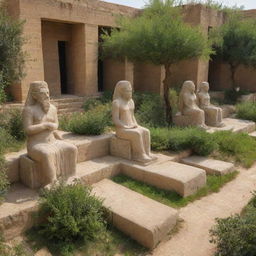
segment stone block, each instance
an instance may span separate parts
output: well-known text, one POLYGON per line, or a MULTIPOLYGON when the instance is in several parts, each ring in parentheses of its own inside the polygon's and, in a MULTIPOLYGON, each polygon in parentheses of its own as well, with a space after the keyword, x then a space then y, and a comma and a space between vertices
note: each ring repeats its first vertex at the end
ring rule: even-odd
POLYGON ((191 125, 192 121, 190 117, 189 116, 185 116, 180 113, 177 113, 173 118, 173 123, 174 121, 175 125, 182 127, 186 127, 191 125))
POLYGON ((196 191, 206 185, 206 172, 202 169, 166 160, 167 161, 162 162, 157 161, 150 165, 146 166, 142 166, 127 161, 122 163, 121 167, 121 171, 123 174, 132 178, 165 190, 173 191, 177 192, 180 196, 186 197, 198 192, 196 191))
POLYGON ((105 179, 100 182, 93 185, 92 193, 105 200, 103 202, 104 207, 108 208, 112 214, 112 221, 114 226, 147 248, 153 249, 174 227, 177 221, 178 215, 178 211, 128 189, 109 180, 105 179))
POLYGON ((28 155, 24 155, 20 157, 20 179, 23 184, 30 188, 35 189, 40 188, 41 185, 40 180, 38 169, 38 164, 27 156, 28 155))
POLYGON ((114 135, 111 139, 110 144, 110 153, 113 157, 114 156, 122 158, 129 160, 133 159, 132 158, 132 151, 130 141, 118 138, 115 136, 114 135))
POLYGON ((190 156, 192 157, 188 157, 181 160, 181 162, 187 165, 188 165, 200 168, 206 171, 207 174, 216 175, 224 175, 233 172, 235 169, 235 167, 233 163, 226 162, 212 159, 209 159, 205 157, 195 156, 190 156))

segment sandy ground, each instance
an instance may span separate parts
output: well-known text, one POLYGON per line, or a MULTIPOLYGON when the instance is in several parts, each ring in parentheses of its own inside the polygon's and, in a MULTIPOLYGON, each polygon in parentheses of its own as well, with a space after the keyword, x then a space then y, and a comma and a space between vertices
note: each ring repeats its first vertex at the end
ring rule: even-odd
POLYGON ((231 214, 240 213, 241 211, 251 198, 252 196, 251 192, 256 190, 256 164, 253 167, 247 170, 245 169, 241 169, 239 174, 236 179, 224 186, 219 193, 215 193, 201 199, 185 207, 180 210, 180 216, 184 221, 182 227, 177 234, 174 235, 169 241, 163 242, 153 251, 152 256, 213 256, 215 250, 214 245, 209 242, 209 229, 215 224, 215 218, 222 218, 230 216, 231 214))

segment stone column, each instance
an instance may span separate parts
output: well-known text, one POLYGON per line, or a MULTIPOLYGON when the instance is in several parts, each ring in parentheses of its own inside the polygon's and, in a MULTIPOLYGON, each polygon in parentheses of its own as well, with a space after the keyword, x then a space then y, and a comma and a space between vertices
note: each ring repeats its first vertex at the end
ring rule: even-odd
POLYGON ((25 71, 26 75, 20 83, 15 84, 11 87, 11 91, 16 101, 25 101, 29 88, 29 84, 33 81, 44 80, 44 71, 43 58, 42 45, 41 22, 41 18, 27 18, 24 27, 23 32, 25 39, 26 37, 26 42, 23 48, 27 55, 25 66, 25 71))

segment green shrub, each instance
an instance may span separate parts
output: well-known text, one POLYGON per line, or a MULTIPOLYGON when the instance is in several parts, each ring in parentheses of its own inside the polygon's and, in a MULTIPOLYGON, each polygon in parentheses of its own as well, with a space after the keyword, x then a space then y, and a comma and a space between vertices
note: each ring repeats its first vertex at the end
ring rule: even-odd
POLYGON ((103 134, 107 127, 107 126, 111 125, 111 108, 110 104, 103 104, 105 105, 100 105, 95 108, 88 111, 84 113, 76 113, 69 116, 64 116, 60 122, 60 128, 64 130, 83 135, 98 135, 103 134))
POLYGON ((214 139, 219 146, 219 152, 224 155, 234 157, 237 162, 245 166, 246 167, 251 167, 254 162, 256 159, 256 140, 251 137, 247 134, 239 133, 234 133, 230 131, 219 131, 221 132, 216 132, 212 135, 214 139))
POLYGON ((22 51, 22 47, 24 43, 24 40, 22 35, 23 23, 18 20, 13 18, 8 15, 5 9, 1 3, 0 10, 0 40, 1 44, 0 45, 0 104, 6 99, 4 90, 8 86, 22 78, 24 75, 23 71, 25 59, 24 54, 22 51))
POLYGON ((40 235, 48 240, 55 248, 63 253, 74 249, 74 243, 81 242, 85 243, 96 239, 100 236, 101 232, 105 231, 105 212, 102 205, 102 201, 90 194, 91 190, 87 187, 85 187, 81 184, 66 185, 62 184, 53 186, 51 190, 44 190, 40 198, 39 205, 39 218, 46 220, 38 227, 40 235))
POLYGON ((229 90, 225 90, 224 99, 225 99, 225 103, 228 104, 236 104, 238 100, 242 95, 246 95, 250 93, 249 92, 244 90, 239 90, 237 91, 233 89, 227 89, 229 90))
POLYGON ((86 111, 92 110, 94 108, 100 106, 98 105, 102 105, 102 102, 97 98, 90 98, 86 100, 83 105, 83 109, 86 111))
POLYGON ((155 150, 163 150, 180 151, 190 149, 195 153, 199 155, 208 155, 217 149, 217 144, 212 139, 211 135, 204 131, 197 128, 183 128, 185 129, 177 128, 151 128, 151 138, 152 148, 155 150))
POLYGON ((3 128, 12 136, 17 140, 22 141, 26 138, 25 134, 22 121, 22 114, 21 110, 17 109, 14 109, 10 110, 5 110, 0 113, 0 127, 3 128))
POLYGON ((0 156, 0 203, 1 203, 4 197, 4 196, 8 190, 10 184, 8 180, 8 178, 6 174, 6 169, 5 160, 3 156, 0 156))
POLYGON ((4 129, 0 128, 0 155, 8 151, 7 150, 7 149, 13 147, 11 146, 15 145, 15 141, 16 142, 14 138, 4 129))
POLYGON ((174 116, 178 111, 178 101, 179 99, 177 89, 176 90, 174 89, 170 89, 169 91, 169 95, 170 103, 172 108, 172 112, 174 116))
POLYGON ((145 94, 138 96, 142 98, 138 98, 136 99, 140 101, 138 105, 137 107, 136 105, 136 117, 141 125, 143 125, 151 127, 159 127, 166 126, 165 115, 164 103, 160 95, 155 94, 151 94, 147 93, 149 94, 145 94))
POLYGON ((241 119, 250 120, 256 122, 256 103, 246 102, 247 103, 242 103, 237 105, 236 108, 237 117, 241 119))
POLYGON ((255 205, 251 202, 255 202, 255 194, 253 199, 246 209, 246 211, 241 215, 234 215, 230 217, 222 219, 217 219, 216 225, 210 230, 211 240, 210 242, 216 244, 217 248, 216 256, 256 256, 256 210, 255 205))

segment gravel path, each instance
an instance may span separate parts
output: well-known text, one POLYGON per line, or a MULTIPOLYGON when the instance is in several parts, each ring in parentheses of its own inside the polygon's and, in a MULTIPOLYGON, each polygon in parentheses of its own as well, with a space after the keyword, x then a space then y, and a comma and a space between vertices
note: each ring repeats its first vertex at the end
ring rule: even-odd
POLYGON ((226 185, 219 193, 215 193, 201 199, 185 207, 180 210, 180 217, 184 220, 183 227, 169 241, 163 242, 153 251, 152 256, 210 256, 214 255, 214 245, 209 243, 209 229, 215 224, 215 218, 223 218, 235 213, 240 213, 241 211, 248 202, 252 196, 251 192, 256 190, 256 164, 248 170, 242 169, 236 179, 226 185))

